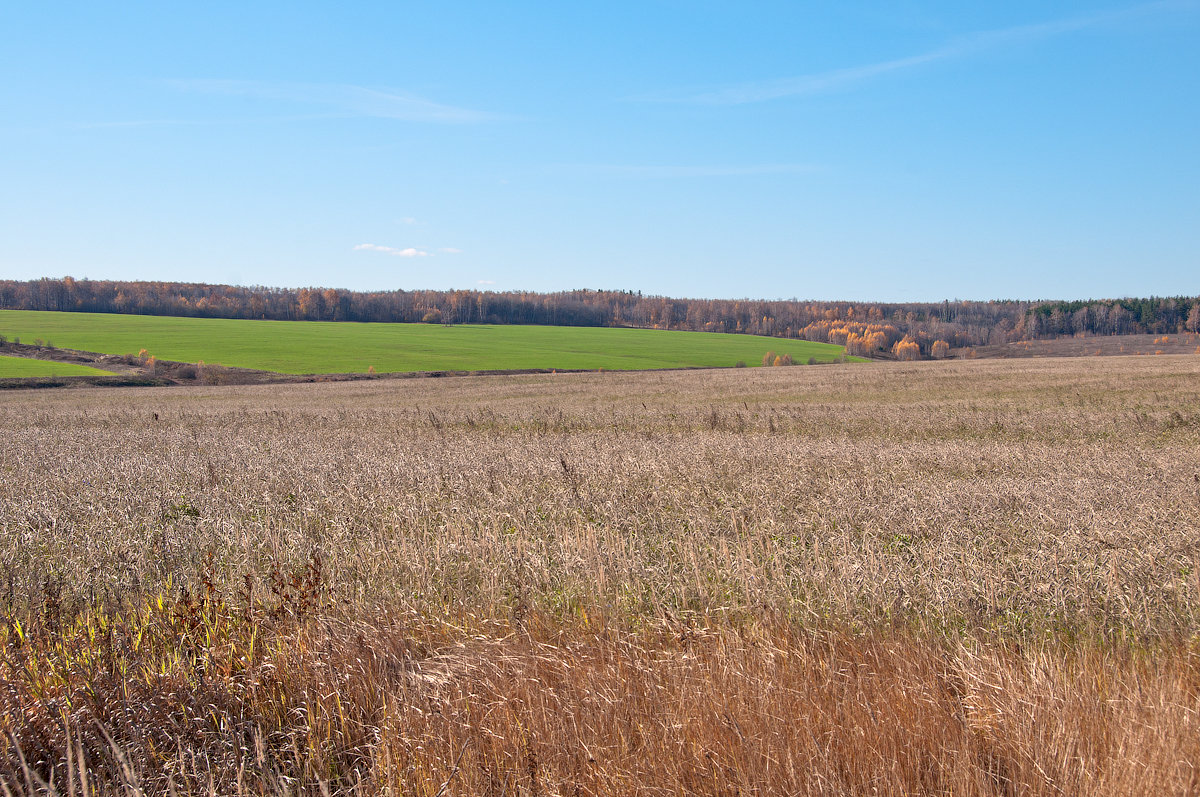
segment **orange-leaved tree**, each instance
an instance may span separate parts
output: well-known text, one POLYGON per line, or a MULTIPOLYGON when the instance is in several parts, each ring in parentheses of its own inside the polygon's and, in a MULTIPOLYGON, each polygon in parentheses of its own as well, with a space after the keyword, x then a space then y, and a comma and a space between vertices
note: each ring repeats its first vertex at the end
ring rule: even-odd
POLYGON ((906 337, 894 344, 892 351, 897 360, 919 360, 921 355, 919 344, 908 336, 904 336, 906 337))

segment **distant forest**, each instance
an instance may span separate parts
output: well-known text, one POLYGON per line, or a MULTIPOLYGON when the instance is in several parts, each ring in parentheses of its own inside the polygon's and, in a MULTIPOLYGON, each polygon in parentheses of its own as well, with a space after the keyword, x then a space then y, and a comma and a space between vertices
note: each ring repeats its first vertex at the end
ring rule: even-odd
POLYGON ((849 353, 867 355, 889 352, 903 359, 944 355, 948 349, 1075 335, 1165 334, 1200 331, 1200 297, 1180 297, 1060 302, 994 301, 903 303, 677 299, 625 291, 583 290, 553 293, 476 291, 472 290, 359 292, 339 289, 246 287, 187 283, 78 280, 68 277, 27 281, 0 280, 0 309, 15 309, 250 319, 330 321, 519 324, 651 328, 752 334, 844 344, 849 353))

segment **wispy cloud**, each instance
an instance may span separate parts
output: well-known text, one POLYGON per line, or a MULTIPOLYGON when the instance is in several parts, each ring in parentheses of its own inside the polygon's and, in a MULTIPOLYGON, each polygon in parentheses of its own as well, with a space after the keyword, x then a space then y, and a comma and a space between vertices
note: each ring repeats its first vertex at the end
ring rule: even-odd
POLYGON ((418 257, 426 257, 431 256, 429 252, 412 247, 404 248, 398 248, 367 243, 363 243, 354 246, 352 250, 359 251, 369 251, 383 253, 393 256, 409 258, 418 257))
POLYGON ((216 126, 315 120, 319 119, 340 118, 341 114, 299 114, 284 116, 230 118, 198 119, 176 119, 166 118, 79 123, 73 126, 80 129, 128 128, 151 127, 164 127, 216 126))
POLYGON ((991 49, 1049 38, 1138 16, 1196 8, 1196 0, 1164 0, 1106 12, 969 34, 952 40, 933 50, 905 57, 822 72, 683 92, 650 94, 632 98, 639 101, 717 105, 731 105, 761 102, 789 97, 799 97, 842 90, 883 75, 913 69, 922 65, 962 58, 991 49))
POLYGON ((460 254, 464 251, 462 249, 454 247, 440 247, 437 251, 441 253, 448 254, 460 254))
POLYGON ((497 281, 493 280, 478 280, 476 284, 481 285, 495 285, 497 281))
POLYGON ((784 164, 718 165, 626 165, 604 164, 565 164, 552 167, 553 171, 589 176, 643 179, 704 178, 709 177, 733 177, 782 174, 798 174, 816 172, 821 168, 810 164, 784 164))
POLYGON ((500 116, 491 113, 437 103, 410 93, 345 84, 242 80, 185 79, 167 81, 167 84, 183 91, 218 95, 250 97, 263 100, 301 104, 328 108, 336 116, 381 118, 411 121, 442 123, 474 123, 498 120, 500 116))

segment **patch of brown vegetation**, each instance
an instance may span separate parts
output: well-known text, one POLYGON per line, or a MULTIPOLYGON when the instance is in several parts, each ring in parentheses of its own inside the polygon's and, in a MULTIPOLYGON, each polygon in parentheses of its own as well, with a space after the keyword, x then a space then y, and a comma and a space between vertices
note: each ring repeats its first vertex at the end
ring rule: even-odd
POLYGON ((75 784, 83 791, 216 792, 222 793, 371 792, 474 794, 1060 794, 1192 793, 1198 788, 1197 675, 1193 655, 1170 647, 1151 658, 1095 646, 1046 645, 1023 651, 998 645, 936 644, 904 634, 855 634, 764 625, 734 631, 660 625, 634 633, 587 622, 551 629, 525 623, 435 623, 412 616, 298 624, 219 608, 173 606, 136 613, 123 626, 93 622, 68 634, 8 647, 7 664, 41 668, 36 676, 13 679, 0 700, 12 734, 0 773, 12 788, 75 784), (100 666, 85 657, 101 631, 100 666))
MULTIPOLYGON (((1079 336, 1016 342, 1007 344, 974 347, 975 356, 981 358, 1082 357, 1101 356, 1126 356, 1168 354, 1195 354, 1200 346, 1200 334, 1183 332, 1169 335, 1151 335, 1079 336)), ((955 356, 963 356, 960 349, 955 356)))
POLYGON ((961 361, 815 368, 588 374, 0 395, 0 611, 3 615, 0 704, 9 790, 117 790, 135 783, 148 793, 331 792, 447 794, 880 793, 1190 793, 1198 790, 1200 577, 1200 359, 1164 356, 1102 360, 961 361))

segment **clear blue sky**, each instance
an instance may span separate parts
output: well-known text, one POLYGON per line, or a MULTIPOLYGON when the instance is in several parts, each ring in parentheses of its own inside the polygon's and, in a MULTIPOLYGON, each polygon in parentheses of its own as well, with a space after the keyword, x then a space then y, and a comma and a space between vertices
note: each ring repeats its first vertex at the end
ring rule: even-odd
POLYGON ((1200 293, 1200 2, 752 2, 677 0, 500 3, 424 2, 5 3, 0 20, 0 278, 63 276, 355 288, 628 289, 679 296, 837 299, 1066 298, 1200 293))

